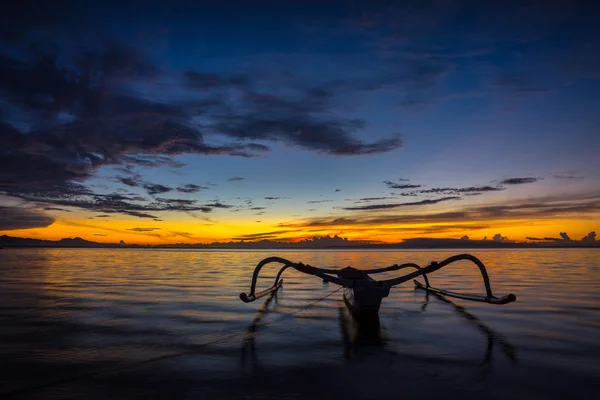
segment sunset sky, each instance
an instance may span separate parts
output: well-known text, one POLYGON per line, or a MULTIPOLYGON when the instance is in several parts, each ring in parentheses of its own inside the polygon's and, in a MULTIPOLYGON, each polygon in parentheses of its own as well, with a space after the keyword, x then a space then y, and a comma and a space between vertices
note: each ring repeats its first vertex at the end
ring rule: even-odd
POLYGON ((152 243, 189 243, 238 240, 296 240, 334 234, 354 240, 398 242, 408 238, 504 238, 521 241, 530 238, 560 238, 561 231, 577 241, 600 227, 600 39, 598 6, 591 1, 247 1, 56 1, 10 1, 0 4, 0 235, 48 239, 77 237, 100 242, 152 243))

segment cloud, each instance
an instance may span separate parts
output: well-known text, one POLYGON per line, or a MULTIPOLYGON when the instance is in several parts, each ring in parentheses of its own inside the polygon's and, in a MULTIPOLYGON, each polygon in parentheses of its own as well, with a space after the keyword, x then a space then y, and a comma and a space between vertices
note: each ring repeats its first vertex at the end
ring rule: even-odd
POLYGON ((582 238, 581 241, 585 243, 592 243, 596 241, 595 236, 596 238, 596 233, 594 230, 587 235, 582 238))
POLYGON ((240 177, 233 177, 228 179, 229 182, 240 181, 244 180, 246 178, 240 177))
POLYGON ((308 204, 312 204, 328 202, 332 202, 334 200, 314 200, 310 201, 305 202, 308 204))
POLYGON ((469 240, 469 236, 465 235, 461 237, 461 240, 469 240))
POLYGON ((132 187, 138 187, 142 185, 143 185, 143 183, 139 178, 125 177, 117 177, 117 180, 124 184, 125 185, 132 187))
POLYGON ((511 178, 505 179, 500 182, 500 184, 507 185, 515 185, 532 183, 536 182, 541 179, 540 178, 530 177, 525 177, 521 178, 511 178))
POLYGON ((151 232, 156 230, 160 230, 160 228, 141 228, 137 227, 135 228, 131 228, 125 229, 129 231, 142 232, 151 232))
POLYGON ((22 229, 43 228, 51 225, 55 220, 50 216, 42 212, 37 210, 18 207, 8 207, 0 206, 0 230, 15 230, 22 229))
POLYGON ((376 210, 384 210, 397 208, 402 207, 416 206, 425 205, 435 204, 446 201, 453 200, 457 200, 461 198, 457 196, 449 196, 451 197, 438 198, 440 199, 425 200, 414 202, 391 204, 379 204, 362 206, 350 207, 342 207, 343 210, 355 211, 376 210))
POLYGON ((316 217, 279 223, 281 228, 309 229, 313 228, 332 229, 336 227, 342 227, 346 229, 353 226, 365 226, 376 227, 400 224, 404 226, 408 224, 438 224, 459 221, 468 221, 469 223, 495 221, 496 226, 501 221, 559 219, 576 217, 597 218, 600 212, 600 194, 590 194, 584 196, 535 198, 516 200, 500 204, 491 205, 483 204, 478 205, 474 204, 460 206, 451 211, 440 213, 429 213, 419 212, 388 215, 377 215, 375 210, 366 209, 352 210, 357 213, 351 216, 337 217, 316 217))
POLYGON ((226 209, 234 207, 233 205, 225 204, 218 201, 214 201, 214 202, 207 204, 205 204, 206 207, 213 208, 221 208, 226 209))
POLYGON ((387 188, 396 189, 413 189, 422 187, 422 185, 410 184, 400 184, 389 181, 384 181, 384 183, 389 187, 387 188))
POLYGON ((567 233, 565 232, 560 232, 560 237, 561 235, 562 240, 569 241, 571 240, 567 233))
POLYGON ((584 177, 570 173, 563 173, 559 174, 555 174, 551 176, 555 179, 564 179, 575 180, 584 179, 584 177))
MULTIPOLYGON (((165 166, 180 169, 184 164, 174 159, 177 155, 188 154, 252 157, 271 148, 258 141, 281 142, 314 152, 338 155, 366 155, 395 150, 403 145, 399 134, 368 142, 358 138, 358 133, 365 129, 365 121, 335 116, 333 99, 349 90, 348 86, 338 83, 295 88, 275 94, 256 91, 253 76, 229 77, 193 71, 185 72, 182 90, 197 91, 192 100, 175 98, 166 100, 158 96, 142 95, 131 88, 155 84, 155 79, 166 76, 139 49, 111 41, 100 47, 67 52, 52 44, 31 46, 29 55, 17 59, 17 51, 0 55, 0 90, 6 105, 0 115, 0 192, 20 198, 42 198, 48 202, 74 196, 73 188, 93 176, 102 166, 113 166, 130 173, 133 167, 155 168, 165 166), (207 141, 216 135, 227 138, 228 143, 212 144, 207 141), (228 96, 234 92, 239 104, 232 108, 228 96), (21 115, 27 116, 25 125, 18 121, 21 115)), ((174 190, 185 194, 187 189, 180 190, 141 181, 138 176, 117 178, 122 184, 132 187, 143 187, 152 195, 174 190)), ((86 195, 93 194, 89 187, 86 195)))
POLYGON ((197 200, 162 198, 155 197, 151 200, 138 196, 115 193, 107 194, 97 194, 90 192, 84 187, 80 185, 75 185, 70 192, 56 194, 49 198, 43 197, 30 197, 24 196, 25 200, 34 201, 41 203, 47 202, 60 206, 74 207, 86 210, 100 212, 107 214, 117 213, 142 218, 158 219, 158 216, 152 213, 165 212, 184 212, 188 213, 198 211, 204 213, 212 212, 212 207, 205 205, 198 205, 197 200))
POLYGON ((109 235, 104 234, 100 234, 96 233, 92 235, 95 236, 103 236, 104 237, 109 235))
POLYGON ((231 239, 234 240, 255 240, 272 239, 276 238, 280 235, 293 232, 296 232, 296 230, 280 230, 276 231, 273 231, 241 235, 231 239))
POLYGON ((310 88, 303 90, 295 90, 287 96, 281 92, 277 94, 260 93, 253 91, 243 91, 242 101, 236 111, 225 112, 222 116, 215 116, 207 127, 212 132, 243 140, 265 140, 285 143, 292 146, 315 152, 336 155, 363 155, 387 152, 400 148, 403 143, 401 137, 397 134, 366 144, 354 135, 366 126, 364 120, 336 117, 331 113, 333 106, 331 102, 334 96, 333 90, 348 90, 339 86, 332 85, 328 88, 310 88))
POLYGON ((458 188, 449 188, 451 187, 439 188, 425 189, 417 191, 415 193, 428 194, 463 194, 470 195, 482 193, 487 192, 500 191, 505 189, 501 187, 483 186, 470 186, 472 187, 458 188))
POLYGON ((289 197, 278 197, 268 196, 263 198, 266 200, 274 200, 285 199, 289 199, 289 197))
POLYGON ((365 202, 378 201, 392 199, 394 199, 394 197, 367 197, 365 198, 361 198, 354 202, 357 203, 365 202))
POLYGON ((144 189, 151 195, 166 193, 171 191, 174 189, 164 185, 147 183, 143 185, 144 189))
POLYGON ((57 207, 45 207, 44 210, 47 211, 56 211, 67 212, 71 212, 71 210, 69 210, 57 207))
POLYGON ((500 234, 495 234, 492 239, 494 241, 507 241, 508 239, 508 238, 503 236, 500 234))
POLYGON ((206 190, 209 188, 205 186, 201 186, 193 184, 186 184, 176 188, 175 190, 181 193, 195 193, 200 191, 201 190, 206 190))
POLYGON ((335 192, 339 192, 342 190, 339 189, 335 189, 335 192))
MULTIPOLYGON (((158 73, 136 49, 110 43, 101 51, 87 51, 75 55, 69 63, 61 65, 58 46, 33 46, 28 62, 6 55, 0 55, 0 90, 7 106, 0 115, 0 192, 20 198, 40 197, 61 199, 65 194, 71 195, 74 186, 91 177, 103 166, 121 166, 125 172, 132 166, 156 167, 161 166, 179 167, 183 165, 170 158, 180 154, 232 154, 250 149, 249 145, 237 143, 212 145, 205 142, 203 134, 189 124, 190 118, 183 104, 165 104, 134 96, 128 89, 132 83, 146 82, 158 73), (27 115, 27 126, 14 123, 19 114, 27 115)), ((137 178, 119 177, 122 183, 131 187, 141 186, 137 178)), ((147 187, 151 193, 163 193, 166 187, 147 187)), ((253 143, 251 149, 265 150, 261 145, 253 143)))

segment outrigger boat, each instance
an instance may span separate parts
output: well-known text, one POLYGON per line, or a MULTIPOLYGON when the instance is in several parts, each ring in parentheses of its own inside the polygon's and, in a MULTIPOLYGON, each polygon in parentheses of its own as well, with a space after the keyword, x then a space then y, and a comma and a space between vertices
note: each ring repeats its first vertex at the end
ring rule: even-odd
POLYGON ((276 292, 283 285, 282 273, 290 267, 300 272, 321 278, 326 283, 332 282, 344 288, 343 297, 349 309, 355 314, 360 315, 378 313, 382 300, 389 295, 390 288, 408 281, 419 276, 423 277, 424 283, 414 280, 416 287, 435 294, 467 300, 499 305, 510 303, 516 301, 516 297, 513 293, 500 297, 493 296, 488 275, 484 264, 477 258, 469 254, 460 254, 448 258, 440 262, 431 262, 427 267, 421 267, 414 263, 396 264, 389 267, 365 270, 348 267, 341 269, 324 269, 311 266, 307 264, 293 262, 279 257, 268 257, 259 262, 254 270, 249 294, 243 293, 239 295, 241 300, 247 303, 276 292), (483 279, 486 293, 485 295, 464 294, 432 287, 427 275, 459 260, 467 260, 473 262, 479 269, 483 279), (260 271, 266 265, 274 262, 283 264, 276 277, 273 286, 257 293, 256 286, 260 271), (412 268, 417 270, 397 278, 382 280, 374 280, 371 275, 405 269, 412 268))

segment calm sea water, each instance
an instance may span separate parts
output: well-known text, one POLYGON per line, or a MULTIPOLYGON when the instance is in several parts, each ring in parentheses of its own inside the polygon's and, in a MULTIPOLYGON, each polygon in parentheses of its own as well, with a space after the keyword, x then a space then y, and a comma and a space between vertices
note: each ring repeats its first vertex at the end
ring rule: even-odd
MULTIPOLYGON (((487 264, 495 295, 515 293, 518 302, 502 306, 443 299, 415 289, 411 281, 393 290, 381 306, 379 328, 357 324, 348 313, 334 285, 324 285, 319 279, 286 270, 284 286, 277 297, 244 304, 238 298, 239 293, 248 290, 253 267, 264 257, 275 255, 321 267, 348 266, 367 268, 397 263, 438 261, 462 251, 282 251, 230 252, 116 249, 0 249, 0 398, 130 398, 134 397, 195 398, 387 398, 446 397, 508 399, 600 398, 600 249, 480 250, 470 252, 487 264)), ((432 286, 483 295, 483 286, 476 266, 461 261, 431 275, 432 286)), ((260 288, 269 287, 280 265, 266 266, 260 288)))

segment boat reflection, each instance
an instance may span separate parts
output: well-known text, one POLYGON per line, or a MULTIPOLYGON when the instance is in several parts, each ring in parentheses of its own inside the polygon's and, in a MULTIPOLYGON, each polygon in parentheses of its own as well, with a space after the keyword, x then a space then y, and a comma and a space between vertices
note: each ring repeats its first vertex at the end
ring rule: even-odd
MULTIPOLYGON (((362 354, 377 355, 400 356, 400 354, 393 350, 393 345, 386 340, 385 328, 378 313, 368 313, 360 314, 354 313, 341 301, 338 310, 338 319, 342 343, 344 348, 344 358, 349 361, 362 354)), ((464 307, 453 302, 444 296, 439 294, 425 292, 422 304, 416 313, 426 313, 432 296, 451 306, 456 313, 470 323, 487 338, 483 361, 479 364, 483 367, 491 367, 493 358, 493 350, 496 344, 512 362, 517 362, 517 349, 501 334, 492 329, 480 319, 468 311, 464 307)), ((242 365, 258 366, 255 341, 258 329, 269 324, 262 321, 273 309, 272 305, 277 305, 277 291, 269 295, 257 312, 248 328, 242 345, 241 358, 242 365)))
POLYGON ((487 345, 485 357, 483 363, 489 363, 492 359, 494 343, 500 347, 502 351, 511 361, 516 362, 518 358, 517 355, 517 350, 515 346, 509 342, 505 336, 492 329, 476 316, 469 312, 468 312, 466 308, 455 303, 441 294, 425 292, 425 300, 422 306, 422 311, 425 311, 428 304, 430 295, 451 306, 456 313, 468 321, 487 337, 487 345))
POLYGON ((277 292, 272 292, 267 298, 263 304, 258 310, 254 319, 247 329, 247 333, 243 340, 241 361, 244 366, 250 361, 255 366, 257 363, 255 342, 256 332, 261 323, 262 320, 269 310, 269 306, 272 302, 277 303, 277 292))

